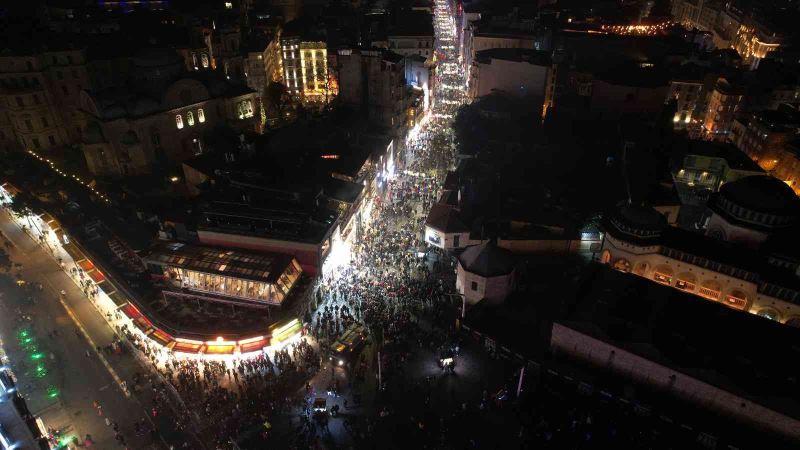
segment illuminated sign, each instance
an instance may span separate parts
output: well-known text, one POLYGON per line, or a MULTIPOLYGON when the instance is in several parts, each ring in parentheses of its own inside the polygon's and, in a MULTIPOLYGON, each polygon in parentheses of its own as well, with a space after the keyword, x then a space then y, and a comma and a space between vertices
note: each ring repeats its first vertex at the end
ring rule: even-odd
POLYGON ((340 155, 334 154, 326 154, 321 156, 322 159, 327 159, 336 160, 340 159, 340 155))

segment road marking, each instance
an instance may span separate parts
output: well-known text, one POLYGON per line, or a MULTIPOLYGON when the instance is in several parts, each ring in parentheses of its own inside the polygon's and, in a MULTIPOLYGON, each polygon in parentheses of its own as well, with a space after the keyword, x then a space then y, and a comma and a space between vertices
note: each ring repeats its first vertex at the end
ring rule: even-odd
POLYGON ((103 354, 98 351, 98 347, 91 338, 88 333, 70 307, 66 303, 62 297, 49 281, 46 278, 45 281, 52 290, 58 295, 59 301, 65 309, 67 313, 88 342, 92 350, 98 357, 119 387, 125 397, 130 398, 131 396, 129 392, 124 386, 122 380, 107 360, 103 354))

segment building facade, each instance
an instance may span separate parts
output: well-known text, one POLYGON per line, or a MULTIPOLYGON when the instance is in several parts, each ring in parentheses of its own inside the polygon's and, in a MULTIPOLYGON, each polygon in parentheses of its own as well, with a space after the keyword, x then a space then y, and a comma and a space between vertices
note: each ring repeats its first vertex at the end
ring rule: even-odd
POLYGON ((306 102, 321 103, 326 103, 332 99, 331 80, 329 79, 327 45, 322 41, 307 41, 297 36, 288 36, 284 35, 281 39, 282 61, 284 82, 289 93, 306 102))
POLYGON ((723 140, 727 139, 732 127, 735 116, 743 97, 742 92, 723 78, 719 78, 711 94, 703 122, 703 130, 708 138, 716 140, 723 140))
MULTIPOLYGON (((662 215, 652 209, 625 205, 607 219, 600 261, 620 271, 637 275, 659 283, 738 310, 755 314, 792 326, 800 326, 800 286, 794 274, 782 281, 774 273, 792 269, 779 266, 776 259, 752 252, 746 246, 733 251, 731 244, 715 238, 717 232, 712 230, 706 238, 693 233, 668 226, 662 215)), ((715 220, 709 224, 710 230, 722 229, 726 239, 742 230, 715 220)), ((748 241, 745 234, 734 237, 734 242, 748 241)), ((739 207, 730 203, 731 211, 739 211, 739 207)))

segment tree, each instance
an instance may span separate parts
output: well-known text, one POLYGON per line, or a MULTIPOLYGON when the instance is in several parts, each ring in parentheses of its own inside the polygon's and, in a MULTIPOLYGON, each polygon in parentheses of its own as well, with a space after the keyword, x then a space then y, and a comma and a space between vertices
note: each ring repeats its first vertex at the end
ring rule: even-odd
POLYGON ((265 99, 268 103, 270 108, 274 110, 281 119, 283 116, 283 111, 286 105, 288 98, 288 93, 286 88, 283 84, 276 82, 269 82, 266 89, 265 99))

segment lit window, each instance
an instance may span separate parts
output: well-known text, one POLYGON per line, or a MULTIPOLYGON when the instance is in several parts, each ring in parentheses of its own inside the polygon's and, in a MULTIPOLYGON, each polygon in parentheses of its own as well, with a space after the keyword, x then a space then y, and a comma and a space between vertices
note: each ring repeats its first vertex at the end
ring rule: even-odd
POLYGON ((194 117, 193 113, 190 110, 187 114, 187 121, 189 126, 193 126, 195 124, 194 117))
POLYGON ((176 124, 178 129, 182 129, 184 125, 183 124, 183 120, 181 115, 179 114, 177 115, 176 116, 176 124))
POLYGON ((203 123, 205 122, 205 118, 203 109, 201 108, 199 108, 197 113, 198 115, 198 119, 199 123, 203 123))
POLYGON ((202 54, 201 57, 201 61, 202 65, 204 68, 208 68, 209 66, 209 60, 207 55, 206 54, 202 54))
POLYGON ((231 2, 225 2, 225 4, 224 4, 226 9, 232 9, 233 7, 233 3, 231 2))

